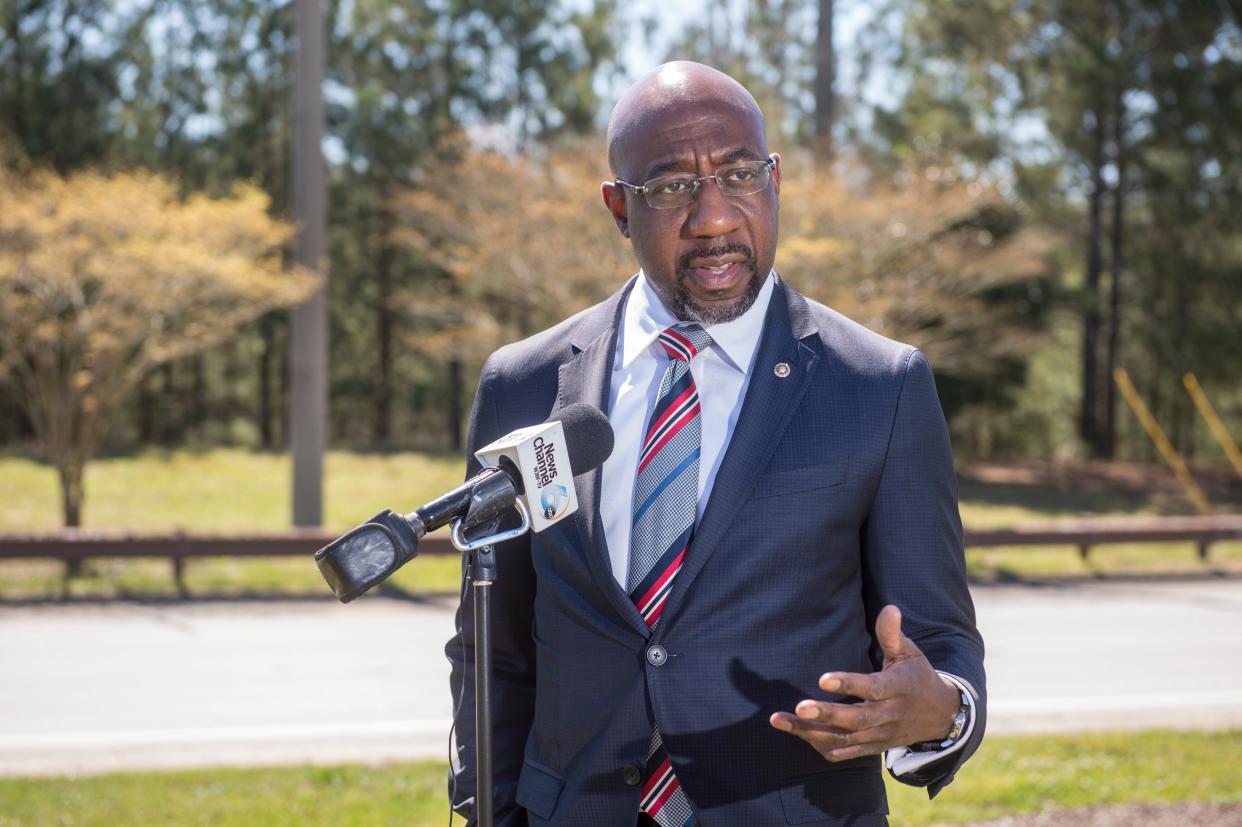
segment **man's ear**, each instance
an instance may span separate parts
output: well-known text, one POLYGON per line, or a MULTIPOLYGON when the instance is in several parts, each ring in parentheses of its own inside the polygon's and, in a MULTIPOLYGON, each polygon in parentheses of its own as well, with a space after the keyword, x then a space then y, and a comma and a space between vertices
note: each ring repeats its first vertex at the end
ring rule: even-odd
POLYGON ((626 238, 630 237, 628 226, 628 218, 626 206, 625 190, 613 182, 607 180, 601 184, 601 193, 605 204, 611 213, 620 233, 626 238))
POLYGON ((776 161, 771 173, 774 192, 779 196, 781 177, 781 160, 779 154, 772 152, 772 156, 776 161))

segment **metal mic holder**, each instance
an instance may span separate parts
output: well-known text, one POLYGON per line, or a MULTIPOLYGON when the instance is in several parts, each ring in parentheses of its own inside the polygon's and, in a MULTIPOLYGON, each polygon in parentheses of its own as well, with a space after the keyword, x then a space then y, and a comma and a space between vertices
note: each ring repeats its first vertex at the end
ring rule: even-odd
POLYGON ((530 513, 520 497, 513 503, 521 518, 520 527, 467 541, 462 530, 463 518, 454 519, 449 536, 454 546, 467 557, 466 562, 472 584, 475 654, 474 672, 475 686, 476 779, 475 810, 478 827, 494 827, 492 720, 492 655, 490 591, 498 576, 494 544, 520 536, 531 528, 530 513))

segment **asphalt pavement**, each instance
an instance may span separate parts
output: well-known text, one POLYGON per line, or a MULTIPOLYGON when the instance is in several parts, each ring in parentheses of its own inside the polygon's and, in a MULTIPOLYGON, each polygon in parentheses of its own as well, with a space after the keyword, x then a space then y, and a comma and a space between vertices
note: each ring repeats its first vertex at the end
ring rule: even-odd
MULTIPOLYGON (((446 758, 451 710, 443 645, 452 632, 455 598, 409 599, 367 598, 346 606, 325 600, 137 602, 0 605, 0 774, 94 773, 125 769, 446 758)), ((1038 585, 977 586, 974 590, 980 626, 988 646, 990 733, 1006 734, 1105 729, 1242 727, 1242 577, 1167 581, 1101 581, 1038 585)))

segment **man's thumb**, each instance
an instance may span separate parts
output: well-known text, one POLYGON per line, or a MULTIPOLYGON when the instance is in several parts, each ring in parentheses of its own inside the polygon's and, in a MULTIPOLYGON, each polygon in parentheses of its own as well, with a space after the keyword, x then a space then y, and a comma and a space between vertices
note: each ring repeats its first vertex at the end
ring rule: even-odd
POLYGON ((906 640, 901 628, 902 620, 901 610, 896 606, 891 604, 883 608, 876 621, 876 635, 884 653, 886 660, 893 660, 905 654, 906 640))

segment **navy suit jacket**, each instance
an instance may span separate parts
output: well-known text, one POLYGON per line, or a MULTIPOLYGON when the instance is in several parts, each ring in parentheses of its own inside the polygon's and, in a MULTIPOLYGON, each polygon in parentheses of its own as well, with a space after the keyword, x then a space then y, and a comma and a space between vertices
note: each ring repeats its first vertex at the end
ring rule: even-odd
MULTIPOLYGON (((498 547, 499 580, 493 588, 496 824, 634 827, 640 792, 633 769, 644 767, 653 721, 657 722, 675 770, 705 827, 805 824, 886 824, 887 807, 880 759, 874 757, 832 764, 799 739, 769 726, 771 712, 792 709, 803 698, 825 698, 817 679, 826 670, 876 672, 883 660, 873 632, 878 611, 891 602, 903 611, 903 628, 937 668, 964 678, 979 692, 975 727, 967 747, 921 771, 915 781, 938 791, 978 746, 985 724, 983 650, 967 585, 950 445, 930 369, 920 352, 876 334, 801 296, 778 278, 741 413, 689 552, 656 629, 650 631, 613 575, 599 513, 600 471, 577 476, 580 511, 545 531, 498 547), (649 663, 644 653, 657 644, 668 652, 660 666, 649 663), (792 368, 784 378, 773 371, 780 361, 792 368)), ((632 281, 609 300, 491 356, 484 367, 470 422, 470 452, 512 430, 542 421, 567 404, 586 401, 606 411, 620 313, 632 281)), ((460 761, 453 804, 468 813, 474 792, 473 635, 471 595, 467 591, 458 614, 459 633, 448 644, 460 761)))

